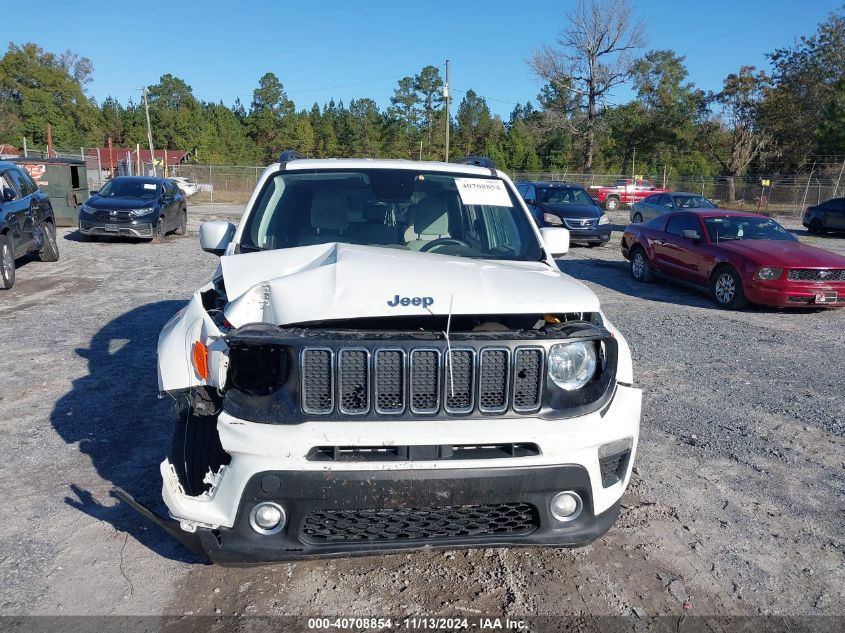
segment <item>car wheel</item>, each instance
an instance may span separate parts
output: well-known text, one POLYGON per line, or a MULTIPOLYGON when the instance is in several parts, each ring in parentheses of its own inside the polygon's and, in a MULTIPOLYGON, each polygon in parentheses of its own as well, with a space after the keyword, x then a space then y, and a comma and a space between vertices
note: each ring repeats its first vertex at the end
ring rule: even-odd
POLYGON ((606 199, 604 207, 608 211, 615 211, 619 209, 620 203, 619 198, 615 197, 616 196, 611 196, 606 199))
POLYGON ((151 239, 151 242, 159 244, 163 241, 165 235, 163 218, 159 218, 159 219, 153 227, 153 235, 151 239))
POLYGON ((743 290, 740 276, 733 268, 723 267, 718 269, 711 277, 710 286, 711 296, 718 307, 725 309, 737 310, 746 307, 748 303, 743 290))
POLYGON ((640 213, 636 213, 633 218, 633 223, 641 223, 643 222, 643 218, 641 214, 640 213))
POLYGON ((181 219, 179 227, 175 230, 175 234, 180 236, 186 234, 187 226, 187 211, 188 210, 184 209, 181 215, 181 219))
POLYGON ((43 238, 43 242, 42 247, 38 254, 39 258, 42 262, 55 262, 59 260, 59 252, 56 240, 56 230, 53 222, 45 222, 40 226, 43 238))
POLYGON ((600 241, 594 241, 592 242, 588 242, 588 247, 593 248, 599 246, 600 246, 604 243, 600 241))
POLYGON ((15 277, 15 262, 11 242, 8 236, 4 235, 0 235, 0 288, 5 289, 10 289, 14 285, 15 277))
POLYGON ((211 487, 203 481, 209 471, 216 473, 222 465, 229 463, 230 457, 222 447, 217 430, 217 418, 219 407, 204 389, 197 390, 194 406, 182 414, 175 425, 169 458, 186 493, 193 496, 199 495, 211 487))
POLYGON ((826 231, 822 222, 818 219, 814 219, 810 224, 809 228, 809 232, 815 234, 820 235, 824 235, 826 231))
POLYGON ((630 266, 630 272, 635 281, 642 282, 650 282, 653 278, 651 266, 645 251, 641 248, 636 248, 631 255, 630 266))

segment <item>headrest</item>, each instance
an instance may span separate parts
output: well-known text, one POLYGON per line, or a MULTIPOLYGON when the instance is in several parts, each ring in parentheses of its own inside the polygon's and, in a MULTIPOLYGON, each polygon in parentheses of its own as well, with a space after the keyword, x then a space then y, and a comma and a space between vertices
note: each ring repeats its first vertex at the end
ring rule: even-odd
POLYGON ((365 204, 363 208, 363 216, 368 222, 377 223, 384 223, 388 208, 383 203, 374 203, 370 202, 365 204))
POLYGON ((439 236, 448 234, 449 227, 448 218, 448 211, 445 203, 441 198, 435 197, 428 197, 411 206, 411 211, 414 232, 418 235, 435 235, 439 236))
POLYGON ((347 228, 348 224, 347 212, 341 192, 330 190, 316 190, 313 195, 311 205, 311 221, 312 227, 319 230, 342 231, 347 228))

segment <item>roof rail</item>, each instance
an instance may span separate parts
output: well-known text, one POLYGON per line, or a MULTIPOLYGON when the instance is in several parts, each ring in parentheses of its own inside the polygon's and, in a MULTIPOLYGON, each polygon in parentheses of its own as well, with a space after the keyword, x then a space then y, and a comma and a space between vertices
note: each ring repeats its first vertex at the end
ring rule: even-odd
POLYGON ((453 160, 451 162, 459 164, 465 164, 478 166, 490 169, 496 169, 494 161, 488 157, 480 156, 470 155, 462 158, 453 160))
POLYGON ((285 163, 293 160, 304 159, 305 157, 301 154, 295 150, 290 149, 282 152, 281 153, 278 160, 279 163, 285 163))

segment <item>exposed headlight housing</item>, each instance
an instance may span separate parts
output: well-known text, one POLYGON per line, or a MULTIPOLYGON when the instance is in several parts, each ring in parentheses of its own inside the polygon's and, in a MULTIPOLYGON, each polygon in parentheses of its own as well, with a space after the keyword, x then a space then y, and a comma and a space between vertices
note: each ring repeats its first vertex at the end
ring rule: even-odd
POLYGON ((769 267, 765 267, 758 270, 754 277, 759 280, 774 280, 779 279, 783 271, 782 268, 769 267))
POLYGON ((597 356, 595 346, 592 341, 577 341, 568 343, 556 344, 551 347, 548 358, 548 374, 557 386, 566 391, 573 391, 583 387, 594 377, 597 367, 597 356))
POLYGON ((609 219, 606 214, 601 214, 603 215, 599 218, 598 223, 600 225, 608 224, 610 223, 609 219))
POLYGON ((547 213, 543 213, 543 219, 546 224, 551 225, 558 226, 562 226, 563 224, 562 220, 557 216, 553 214, 547 213))
POLYGON ((86 204, 84 203, 83 203, 80 208, 81 211, 88 213, 93 213, 94 209, 86 204))

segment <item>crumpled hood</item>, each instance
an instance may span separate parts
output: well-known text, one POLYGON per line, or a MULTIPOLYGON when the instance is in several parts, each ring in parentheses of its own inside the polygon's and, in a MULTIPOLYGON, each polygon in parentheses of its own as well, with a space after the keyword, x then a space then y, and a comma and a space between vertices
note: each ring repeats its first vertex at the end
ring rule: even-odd
POLYGON ((599 310, 599 303, 594 293, 581 283, 549 268, 544 262, 496 262, 388 248, 332 243, 310 246, 221 257, 221 267, 229 303, 225 309, 226 319, 235 327, 259 321, 279 325, 363 317, 448 314, 452 301, 452 314, 495 314, 589 312, 599 310))

